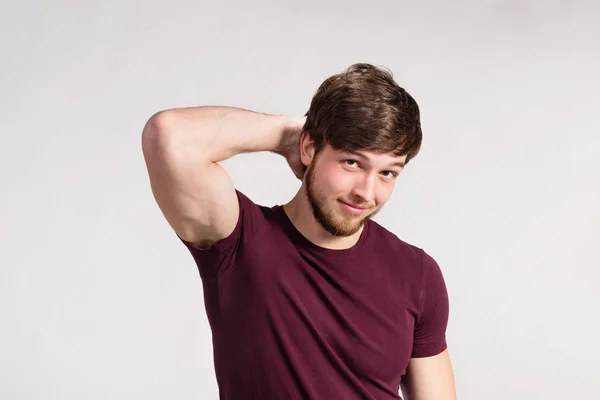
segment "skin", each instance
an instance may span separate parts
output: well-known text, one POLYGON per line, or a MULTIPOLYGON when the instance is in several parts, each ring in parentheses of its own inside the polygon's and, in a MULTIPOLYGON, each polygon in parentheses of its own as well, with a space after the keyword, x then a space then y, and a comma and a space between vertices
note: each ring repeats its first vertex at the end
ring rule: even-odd
POLYGON ((409 361, 407 372, 402 381, 401 388, 405 400, 456 400, 456 393, 453 369, 448 349, 441 353, 432 357, 414 358, 409 361))

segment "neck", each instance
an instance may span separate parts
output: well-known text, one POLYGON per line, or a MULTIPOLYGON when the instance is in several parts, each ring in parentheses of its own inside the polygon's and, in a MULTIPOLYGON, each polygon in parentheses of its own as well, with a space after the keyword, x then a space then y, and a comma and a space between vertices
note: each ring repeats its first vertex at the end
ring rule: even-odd
POLYGON ((346 249, 355 245, 358 241, 364 227, 354 234, 346 237, 341 237, 333 235, 324 229, 320 223, 315 219, 303 185, 293 198, 287 203, 283 205, 284 211, 292 223, 301 234, 314 244, 321 247, 331 249, 346 249))

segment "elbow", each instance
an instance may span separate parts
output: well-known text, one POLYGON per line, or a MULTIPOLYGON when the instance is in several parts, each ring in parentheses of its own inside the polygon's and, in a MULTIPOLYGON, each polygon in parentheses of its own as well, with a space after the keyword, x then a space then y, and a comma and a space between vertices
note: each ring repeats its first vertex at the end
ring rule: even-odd
POLYGON ((158 146, 163 146, 169 143, 169 139, 172 135, 174 123, 171 110, 166 110, 157 112, 148 119, 142 131, 142 145, 144 152, 151 148, 158 146))

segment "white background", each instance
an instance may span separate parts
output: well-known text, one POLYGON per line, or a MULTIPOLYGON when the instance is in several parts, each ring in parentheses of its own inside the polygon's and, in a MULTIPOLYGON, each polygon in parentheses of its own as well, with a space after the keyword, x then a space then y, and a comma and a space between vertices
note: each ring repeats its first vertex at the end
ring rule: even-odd
MULTIPOLYGON (((376 219, 403 239, 428 251, 440 263, 450 292, 451 310, 448 338, 460 400, 600 399, 599 308, 600 170, 597 157, 600 151, 600 3, 591 1, 536 0, 449 2, 233 1, 2 1, 0 18, 0 399, 217 399, 217 390, 212 361, 211 336, 204 309, 201 283, 192 258, 167 225, 151 195, 140 143, 142 129, 149 116, 160 109, 197 105, 231 105, 276 114, 304 115, 320 82, 356 62, 368 62, 391 69, 397 82, 413 95, 421 107, 424 138, 422 152, 406 169, 391 200, 376 219)), ((300 186, 283 159, 271 153, 237 156, 223 163, 237 187, 261 205, 284 204, 300 186)))

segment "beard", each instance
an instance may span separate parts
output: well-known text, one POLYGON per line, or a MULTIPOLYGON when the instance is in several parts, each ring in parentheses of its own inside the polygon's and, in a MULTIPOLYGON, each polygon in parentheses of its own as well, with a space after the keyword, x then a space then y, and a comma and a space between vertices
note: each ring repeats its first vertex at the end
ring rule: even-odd
MULTIPOLYGON (((361 229, 367 220, 370 220, 380 209, 377 209, 363 217, 358 217, 354 215, 338 215, 335 210, 327 207, 327 199, 323 192, 315 187, 315 180, 316 170, 314 167, 316 160, 315 158, 308 168, 305 179, 306 193, 313 215, 317 222, 329 233, 335 236, 341 237, 345 237, 353 235, 361 229)), ((338 206, 335 203, 333 207, 338 206)))

